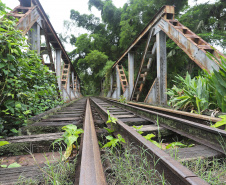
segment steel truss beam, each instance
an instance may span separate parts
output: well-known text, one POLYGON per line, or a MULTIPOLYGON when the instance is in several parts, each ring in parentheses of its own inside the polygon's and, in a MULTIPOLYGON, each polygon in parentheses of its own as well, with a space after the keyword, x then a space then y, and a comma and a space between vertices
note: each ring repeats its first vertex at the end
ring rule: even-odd
POLYGON ((68 99, 81 96, 80 89, 79 78, 73 66, 69 57, 56 33, 49 20, 42 6, 38 0, 20 0, 20 5, 13 9, 9 14, 9 16, 13 16, 19 20, 17 24, 17 29, 22 30, 23 36, 29 32, 29 40, 31 45, 30 49, 36 50, 39 55, 41 50, 41 56, 43 60, 43 64, 47 65, 54 73, 56 70, 56 74, 58 78, 58 83, 59 89, 63 91, 67 91, 68 99), (68 87, 64 88, 64 84, 63 86, 64 90, 61 89, 61 84, 62 79, 61 72, 61 63, 62 61, 70 66, 70 71, 68 72, 67 83, 68 87), (45 35, 46 47, 40 47, 41 35, 45 35), (51 63, 44 63, 43 54, 48 54, 51 63), (54 60, 52 53, 52 47, 56 52, 56 62, 54 60), (74 80, 75 76, 77 80, 77 88, 74 88, 74 80), (71 74, 72 80, 70 77, 71 74), (29 30, 33 29, 33 31, 29 30), (55 64, 56 63, 56 67, 55 64))

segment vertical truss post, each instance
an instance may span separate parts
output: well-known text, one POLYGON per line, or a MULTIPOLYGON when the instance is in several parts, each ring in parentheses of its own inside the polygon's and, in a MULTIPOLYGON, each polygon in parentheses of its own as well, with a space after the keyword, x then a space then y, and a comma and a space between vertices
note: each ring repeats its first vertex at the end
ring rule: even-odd
POLYGON ((80 82, 81 81, 77 80, 77 88, 78 96, 80 97, 81 96, 80 89, 80 82))
POLYGON ((63 95, 64 102, 65 101, 71 100, 70 87, 70 64, 64 64, 64 67, 62 73, 61 84, 62 82, 61 86, 63 95))
POLYGON ((30 29, 28 33, 30 48, 32 50, 36 50, 39 55, 40 53, 40 45, 41 39, 40 32, 40 28, 39 24, 36 23, 32 26, 31 31, 30 29))
POLYGON ((166 95, 167 89, 167 66, 166 49, 166 35, 163 31, 159 31, 156 36, 157 48, 157 73, 158 87, 158 91, 157 98, 160 105, 166 105, 167 103, 167 93, 166 95))
POLYGON ((59 90, 61 90, 61 59, 62 51, 60 50, 56 50, 56 73, 57 79, 59 90))
POLYGON ((72 85, 72 89, 74 89, 74 71, 71 72, 72 85))
POLYGON ((46 42, 46 46, 50 61, 50 64, 51 68, 49 68, 53 71, 55 71, 54 63, 52 54, 52 50, 50 45, 48 33, 47 28, 46 22, 44 21, 42 21, 42 23, 44 31, 45 38, 46 42))
POLYGON ((74 84, 73 87, 73 91, 75 95, 76 99, 77 97, 78 99, 79 95, 77 91, 78 87, 77 89, 77 76, 75 77, 74 75, 74 82, 73 80, 74 84))
POLYGON ((111 74, 110 77, 110 88, 108 92, 107 97, 109 97, 110 99, 113 89, 113 74, 111 74))
POLYGON ((76 98, 76 96, 74 92, 74 71, 71 71, 71 86, 70 84, 71 97, 72 99, 76 98))
POLYGON ((67 84, 66 88, 67 92, 70 97, 71 100, 71 95, 70 82, 70 67, 68 73, 67 76, 68 74, 67 80, 67 84))
POLYGON ((134 54, 133 52, 129 52, 128 55, 128 65, 129 79, 128 78, 129 82, 129 98, 131 98, 133 89, 134 87, 134 54))
POLYGON ((111 74, 110 79, 110 90, 112 93, 113 89, 113 74, 111 74))
POLYGON ((116 99, 119 99, 121 94, 121 89, 120 78, 118 70, 116 70, 116 86, 117 84, 116 93, 116 99))

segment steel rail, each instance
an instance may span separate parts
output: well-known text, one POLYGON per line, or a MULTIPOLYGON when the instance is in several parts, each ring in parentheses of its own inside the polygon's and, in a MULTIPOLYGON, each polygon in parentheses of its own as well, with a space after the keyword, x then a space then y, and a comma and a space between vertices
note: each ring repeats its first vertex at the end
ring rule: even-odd
POLYGON ((79 181, 79 185, 107 185, 102 165, 100 156, 100 152, 97 138, 92 115, 90 103, 89 98, 87 101, 86 108, 84 124, 84 131, 82 149, 81 168, 79 181))
MULTIPOLYGON (((153 163, 155 167, 155 168, 160 174, 164 174, 164 176, 168 181, 168 182, 172 184, 183 185, 204 185, 209 184, 203 180, 196 175, 177 161, 172 158, 169 154, 160 149, 152 143, 144 138, 143 136, 139 134, 133 129, 124 123, 123 123, 120 119, 116 121, 117 125, 115 127, 117 133, 120 133, 127 142, 130 142, 138 146, 138 149, 144 148, 147 152, 147 157, 149 160, 150 164, 153 163)), ((108 117, 107 111, 99 104, 93 99, 91 97, 91 102, 102 116, 106 121, 108 117)), ((114 116, 111 114, 110 112, 110 116, 114 116)))
POLYGON ((223 120, 220 118, 212 117, 204 115, 203 115, 192 113, 176 110, 171 109, 162 107, 160 107, 149 105, 139 103, 131 102, 127 102, 127 104, 128 104, 149 109, 152 110, 163 112, 170 114, 172 113, 173 114, 177 114, 179 116, 187 117, 188 119, 192 119, 196 122, 199 122, 204 124, 206 122, 204 121, 214 122, 214 123, 223 120))
POLYGON ((114 105, 123 108, 132 112, 139 116, 140 116, 154 123, 157 123, 157 118, 158 120, 158 124, 163 127, 168 129, 181 135, 189 138, 199 143, 209 147, 222 153, 225 154, 224 146, 226 145, 226 131, 208 126, 203 124, 192 121, 181 115, 180 117, 172 112, 169 115, 165 112, 161 112, 154 110, 150 110, 142 108, 137 106, 125 104, 123 104, 115 100, 110 99, 106 98, 102 98, 114 105))
MULTIPOLYGON (((181 111, 168 108, 156 106, 151 105, 143 104, 143 102, 137 102, 127 101, 127 104, 132 105, 139 107, 144 108, 151 110, 158 111, 161 113, 171 114, 176 115, 178 115, 178 117, 182 117, 185 118, 185 117, 190 120, 194 121, 198 123, 206 124, 207 122, 211 123, 209 122, 215 123, 222 120, 221 118, 211 117, 212 116, 203 115, 181 111)), ((112 98, 105 98, 107 99, 115 101, 117 101, 116 99, 112 98)))

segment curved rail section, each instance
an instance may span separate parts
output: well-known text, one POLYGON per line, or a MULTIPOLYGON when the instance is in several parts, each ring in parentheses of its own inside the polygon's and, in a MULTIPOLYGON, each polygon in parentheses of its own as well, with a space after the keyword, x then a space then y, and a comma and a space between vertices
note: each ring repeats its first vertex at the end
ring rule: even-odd
MULTIPOLYGON (((225 153, 224 148, 226 144, 226 131, 208 126, 206 124, 207 120, 200 117, 198 118, 194 118, 198 121, 196 123, 193 118, 188 119, 189 116, 187 114, 186 116, 181 114, 179 117, 178 112, 180 111, 176 111, 174 114, 172 109, 170 112, 154 110, 152 105, 152 110, 145 108, 138 106, 123 104, 115 100, 104 98, 107 101, 114 105, 118 106, 122 108, 130 111, 141 117, 145 118, 154 123, 156 123, 156 122, 158 118, 159 125, 179 134, 189 138, 199 143, 209 147, 220 152, 224 154, 225 153)), ((218 120, 215 117, 215 121, 218 120)), ((209 116, 210 120, 212 119, 209 116)), ((214 122, 213 118, 212 121, 214 122)))
POLYGON ((107 185, 102 165, 100 156, 100 152, 98 142, 94 125, 94 123, 91 110, 90 103, 89 99, 88 98, 86 106, 86 110, 84 124, 84 131, 82 149, 81 169, 80 174, 79 185, 107 185))
MULTIPOLYGON (((208 184, 208 183, 198 177, 192 172, 171 157, 166 153, 147 140, 139 134, 134 130, 124 123, 119 119, 117 121, 117 133, 120 133, 127 141, 132 142, 139 148, 145 148, 148 154, 147 156, 150 162, 152 162, 155 164, 155 168, 159 171, 160 174, 164 174, 164 177, 170 182, 168 183, 181 185, 190 184, 195 185, 199 184, 200 185, 204 185, 208 184)), ((102 107, 94 98, 91 98, 91 102, 98 111, 102 116, 106 121, 108 117, 107 110, 102 107)), ((113 116, 111 113, 109 115, 113 116)))

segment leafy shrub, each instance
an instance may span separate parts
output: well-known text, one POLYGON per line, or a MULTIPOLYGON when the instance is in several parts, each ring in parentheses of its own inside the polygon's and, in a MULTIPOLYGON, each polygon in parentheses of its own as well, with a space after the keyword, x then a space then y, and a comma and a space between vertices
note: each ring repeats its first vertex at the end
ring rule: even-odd
POLYGON ((121 95, 119 100, 117 101, 121 103, 127 104, 126 97, 125 97, 122 95, 121 95))
POLYGON ((124 139, 120 134, 117 134, 117 138, 114 138, 114 137, 110 135, 106 137, 109 141, 110 140, 109 142, 105 144, 102 148, 107 148, 108 147, 112 149, 117 146, 123 143, 126 143, 124 139))
POLYGON ((206 70, 204 76, 198 76, 192 79, 188 72, 185 79, 178 75, 177 80, 178 86, 174 85, 172 89, 169 89, 167 93, 170 97, 168 104, 172 106, 177 109, 186 110, 191 110, 193 113, 193 110, 197 110, 199 114, 206 109, 210 107, 215 109, 220 108, 222 112, 226 112, 226 58, 220 55, 217 57, 213 56, 211 53, 207 53, 210 59, 214 58, 219 63, 220 67, 219 71, 214 70, 210 75, 206 70))
POLYGON ((79 137, 80 134, 84 133, 83 129, 78 129, 76 125, 70 124, 68 125, 67 125, 61 128, 66 131, 64 133, 62 136, 62 138, 56 139, 53 143, 53 147, 55 143, 60 143, 58 142, 64 141, 64 142, 67 146, 66 150, 62 159, 62 160, 66 160, 71 154, 73 149, 73 145, 75 141, 78 149, 78 145, 77 141, 79 137))
POLYGON ((210 102, 209 104, 209 100, 210 92, 208 82, 206 78, 201 76, 194 77, 192 80, 191 75, 187 73, 185 79, 179 75, 175 78, 177 79, 178 87, 175 84, 172 89, 169 89, 167 93, 170 97, 168 104, 172 106, 177 109, 186 110, 191 110, 193 113, 193 110, 198 110, 198 113, 201 114, 201 112, 207 109, 208 109, 210 102))
POLYGON ((217 128, 222 126, 225 125, 225 131, 226 129, 226 115, 222 115, 218 117, 222 118, 222 120, 217 122, 213 125, 211 127, 217 128))
POLYGON ((12 17, 6 17, 6 6, 0 1, 0 42, 0 113, 0 136, 13 135, 17 134, 17 130, 22 126, 26 125, 26 119, 40 113, 62 103, 58 96, 58 89, 56 83, 56 76, 47 68, 49 67, 43 65, 39 57, 35 51, 30 51, 28 48, 27 40, 20 31, 15 28, 18 20, 12 17))
POLYGON ((212 92, 212 97, 213 101, 217 103, 218 107, 223 111, 221 112, 226 112, 226 58, 220 55, 219 54, 219 58, 214 57, 213 55, 209 53, 208 56, 212 59, 211 57, 215 58, 218 62, 220 65, 220 69, 221 70, 217 71, 214 69, 213 68, 213 73, 210 74, 206 72, 206 76, 212 92))

